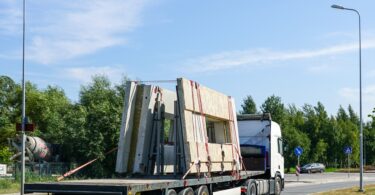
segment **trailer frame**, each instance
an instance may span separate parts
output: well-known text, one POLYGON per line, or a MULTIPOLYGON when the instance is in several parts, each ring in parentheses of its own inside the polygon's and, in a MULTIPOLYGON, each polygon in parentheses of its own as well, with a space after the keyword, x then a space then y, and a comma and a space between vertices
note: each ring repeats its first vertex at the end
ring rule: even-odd
POLYGON ((25 184, 25 193, 41 193, 64 194, 90 194, 123 195, 127 195, 145 192, 155 191, 156 193, 165 194, 170 189, 180 190, 187 187, 198 187, 202 185, 207 185, 211 192, 211 195, 214 190, 212 185, 217 185, 219 186, 231 183, 232 187, 239 187, 247 180, 253 177, 264 174, 264 171, 242 171, 237 175, 230 175, 214 176, 209 178, 205 177, 200 178, 174 179, 163 177, 152 179, 149 178, 151 177, 143 178, 107 179, 74 180, 69 181, 59 182, 31 183, 25 184))

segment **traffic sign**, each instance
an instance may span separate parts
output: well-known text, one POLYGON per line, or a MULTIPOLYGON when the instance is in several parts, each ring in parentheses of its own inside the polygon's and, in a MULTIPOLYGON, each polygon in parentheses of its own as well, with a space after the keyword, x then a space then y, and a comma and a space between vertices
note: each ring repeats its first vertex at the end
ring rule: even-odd
POLYGON ((345 147, 344 148, 344 153, 347 154, 352 154, 352 147, 348 146, 347 146, 345 147))
MULTIPOLYGON (((23 129, 27 132, 31 132, 35 130, 35 125, 33 124, 27 124, 26 122, 25 127, 25 129, 23 129)), ((16 123, 16 131, 22 131, 22 124, 18 123, 16 123)))
POLYGON ((300 156, 303 152, 303 151, 302 147, 298 146, 294 149, 294 152, 296 156, 300 156))

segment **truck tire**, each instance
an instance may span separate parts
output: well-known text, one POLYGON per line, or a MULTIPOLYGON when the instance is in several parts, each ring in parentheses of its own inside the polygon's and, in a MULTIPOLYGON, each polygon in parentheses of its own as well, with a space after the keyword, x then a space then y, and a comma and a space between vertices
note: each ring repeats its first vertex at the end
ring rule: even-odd
POLYGON ((252 181, 250 180, 247 185, 247 188, 246 195, 257 195, 257 189, 255 181, 252 181))
POLYGON ((209 195, 209 191, 206 185, 203 185, 201 186, 195 190, 195 195, 209 195))
POLYGON ((185 188, 178 193, 178 195, 194 195, 194 192, 192 188, 190 187, 186 187, 188 188, 185 188))
POLYGON ((281 193, 282 184, 281 183, 281 179, 278 175, 275 179, 275 195, 280 195, 281 193))
POLYGON ((169 189, 166 194, 167 195, 177 195, 176 191, 173 189, 169 189))

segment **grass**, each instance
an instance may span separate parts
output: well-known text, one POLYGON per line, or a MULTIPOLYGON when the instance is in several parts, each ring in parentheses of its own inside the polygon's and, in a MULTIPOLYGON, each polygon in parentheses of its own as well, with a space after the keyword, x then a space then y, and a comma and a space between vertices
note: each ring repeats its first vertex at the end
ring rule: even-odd
MULTIPOLYGON (((0 178, 0 194, 15 193, 19 192, 20 190, 20 176, 18 175, 17 174, 16 178, 0 178)), ((41 182, 54 181, 56 180, 55 177, 49 176, 41 176, 34 174, 30 173, 26 173, 25 177, 25 181, 28 182, 41 182)))
POLYGON ((325 172, 336 172, 339 170, 336 168, 327 168, 326 167, 325 172))
POLYGON ((19 182, 17 182, 13 179, 0 179, 0 194, 13 193, 19 192, 20 190, 20 186, 19 182))
MULTIPOLYGON (((340 170, 342 169, 332 168, 327 168, 326 167, 325 172, 341 172, 340 170)), ((287 170, 288 169, 285 169, 285 173, 295 174, 296 170, 293 166, 288 173, 287 170)), ((343 170, 342 172, 347 172, 344 170, 343 170)))
POLYGON ((290 173, 295 173, 296 169, 293 167, 289 169, 289 172, 288 171, 288 170, 286 167, 284 170, 285 173, 290 173))
POLYGON ((350 188, 344 189, 336 190, 325 192, 317 193, 314 195, 343 195, 356 194, 360 195, 361 194, 374 195, 375 193, 375 185, 366 185, 365 188, 365 192, 358 192, 358 187, 359 186, 350 188))

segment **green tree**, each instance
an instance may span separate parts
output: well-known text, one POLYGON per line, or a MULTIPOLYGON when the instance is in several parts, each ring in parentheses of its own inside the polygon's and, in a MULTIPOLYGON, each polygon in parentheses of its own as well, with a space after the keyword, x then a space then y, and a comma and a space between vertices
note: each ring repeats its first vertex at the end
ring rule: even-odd
POLYGON ((103 76, 95 76, 90 84, 81 88, 80 95, 80 105, 86 110, 86 115, 84 128, 86 129, 83 149, 85 152, 84 156, 88 159, 99 157, 101 162, 95 164, 87 169, 86 173, 90 173, 93 177, 109 176, 114 172, 115 162, 115 152, 105 158, 105 152, 117 147, 119 136, 119 131, 123 102, 122 103, 123 97, 118 96, 120 93, 113 87, 107 77, 103 76))
POLYGON ((304 122, 303 112, 294 105, 289 105, 285 113, 285 121, 284 126, 282 129, 282 134, 284 142, 285 149, 285 167, 289 169, 289 168, 294 167, 297 163, 297 158, 294 153, 294 147, 301 146, 304 150, 304 151, 300 158, 302 164, 309 162, 310 143, 311 142, 307 134, 301 131, 305 121, 304 122))
POLYGON ((8 164, 10 163, 10 159, 12 155, 12 152, 10 150, 8 146, 0 146, 0 163, 3 164, 8 164))
POLYGON ((242 109, 241 114, 253 114, 257 113, 256 105, 253 99, 249 94, 243 101, 243 104, 241 105, 242 109))
POLYGON ((49 86, 44 90, 42 91, 36 89, 28 91, 27 96, 27 115, 32 122, 36 124, 38 130, 33 134, 42 138, 51 143, 60 144, 64 143, 63 136, 64 132, 62 131, 63 127, 67 125, 64 120, 64 116, 70 112, 69 108, 70 108, 71 103, 66 96, 64 92, 61 88, 49 86))
POLYGON ((336 158, 335 161, 339 161, 342 167, 344 162, 346 161, 346 157, 343 152, 344 147, 349 146, 353 148, 353 152, 351 156, 353 158, 352 162, 358 163, 359 148, 358 139, 358 124, 360 123, 354 121, 355 116, 349 105, 348 109, 350 114, 348 115, 346 111, 340 106, 336 117, 336 121, 331 121, 334 132, 329 138, 330 138, 328 153, 328 159, 336 158))
POLYGON ((315 161, 320 160, 320 162, 324 162, 327 158, 319 158, 326 155, 328 145, 326 143, 330 142, 326 139, 327 135, 333 130, 330 126, 330 121, 323 105, 321 102, 318 102, 316 106, 307 105, 307 104, 303 106, 304 116, 306 120, 302 129, 303 132, 307 133, 311 141, 311 147, 316 149, 310 151, 309 157, 311 157, 310 161, 315 161))
POLYGON ((314 148, 313 156, 312 157, 312 161, 317 162, 327 162, 327 153, 326 153, 328 145, 323 139, 319 139, 319 140, 314 148))
POLYGON ((364 153, 365 160, 365 164, 370 164, 375 165, 375 155, 373 155, 375 152, 375 107, 372 112, 373 113, 368 116, 372 119, 364 125, 364 149, 365 155, 364 153))
POLYGON ((349 105, 348 108, 349 117, 350 121, 354 124, 358 124, 358 125, 360 124, 358 115, 355 113, 351 105, 349 105))
POLYGON ((65 122, 65 126, 62 127, 61 131, 63 132, 62 139, 63 140, 62 147, 62 157, 68 162, 73 162, 82 163, 91 160, 86 156, 87 150, 91 150, 85 145, 88 141, 86 136, 87 132, 85 128, 87 112, 85 108, 79 104, 71 105, 67 109, 71 111, 62 117, 65 122))
POLYGON ((298 147, 296 146, 301 146, 304 150, 303 154, 301 156, 301 164, 309 162, 309 157, 310 147, 311 145, 310 140, 306 134, 291 126, 287 126, 283 128, 283 135, 285 150, 284 156, 285 158, 285 167, 288 168, 288 169, 297 165, 297 158, 294 153, 294 148, 298 147))
POLYGON ((285 115, 284 105, 282 102, 280 97, 273 95, 269 97, 268 97, 262 105, 261 107, 261 111, 264 113, 270 113, 272 117, 272 120, 278 123, 282 126, 283 126, 284 119, 285 115))
POLYGON ((349 119, 349 117, 344 108, 340 105, 339 109, 337 113, 336 119, 339 120, 343 120, 345 121, 349 119))
POLYGON ((0 76, 0 136, 0 163, 9 163, 9 159, 12 154, 9 148, 7 139, 10 138, 15 137, 16 131, 15 132, 14 110, 14 106, 12 102, 16 95, 17 84, 9 77, 5 76, 0 76))

